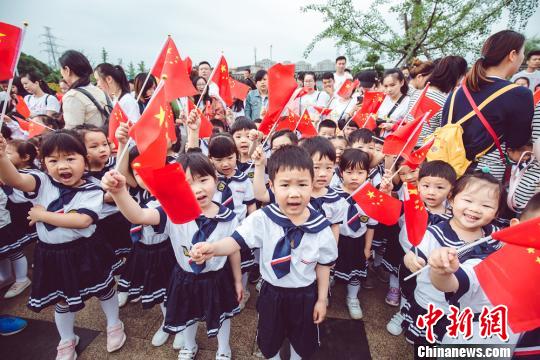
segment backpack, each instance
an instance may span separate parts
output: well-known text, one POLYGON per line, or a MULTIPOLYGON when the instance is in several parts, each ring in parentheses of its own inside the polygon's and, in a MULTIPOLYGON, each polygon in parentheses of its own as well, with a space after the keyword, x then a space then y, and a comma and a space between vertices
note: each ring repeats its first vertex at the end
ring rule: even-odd
MULTIPOLYGON (((503 94, 518 86, 514 84, 510 84, 496 91, 487 98, 477 107, 467 90, 463 82, 462 87, 473 109, 458 121, 452 123, 454 102, 457 91, 452 94, 449 110, 448 123, 442 127, 436 129, 432 135, 426 138, 424 142, 426 143, 434 139, 434 143, 427 153, 427 161, 440 160, 445 161, 453 167, 458 176, 462 176, 473 161, 467 159, 465 147, 463 143, 463 131, 462 124, 476 115, 480 120, 493 138, 499 150, 502 159, 505 163, 505 159, 497 137, 493 130, 480 111, 492 101, 503 94)), ((475 156, 475 160, 481 157, 489 151, 492 146, 489 147, 475 156)))
POLYGON ((83 94, 94 104, 104 120, 104 123, 103 128, 108 130, 108 126, 109 118, 113 108, 112 104, 108 96, 106 94, 105 96, 107 103, 105 106, 101 106, 101 105, 95 98, 92 94, 85 89, 80 87, 76 87, 78 88, 73 89, 83 94))

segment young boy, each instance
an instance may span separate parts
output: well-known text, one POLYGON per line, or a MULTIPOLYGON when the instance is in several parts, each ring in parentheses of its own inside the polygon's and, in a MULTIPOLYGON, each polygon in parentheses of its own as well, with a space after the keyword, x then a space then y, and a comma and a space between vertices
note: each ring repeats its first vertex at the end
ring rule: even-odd
MULTIPOLYGON (((428 261, 431 268, 429 269, 431 282, 435 288, 446 293, 448 301, 452 303, 459 302, 460 311, 469 306, 475 313, 480 313, 484 305, 490 309, 494 306, 487 297, 480 284, 474 268, 483 260, 483 256, 469 256, 461 263, 457 255, 457 250, 449 247, 443 247, 435 250, 430 254, 428 261)), ((507 329, 509 339, 505 344, 517 347, 515 356, 527 354, 527 349, 533 351, 537 350, 540 343, 540 328, 523 333, 520 339, 519 334, 512 333, 511 329, 507 329)), ((443 339, 443 344, 455 343, 496 344, 503 343, 497 336, 482 338, 479 333, 479 323, 477 318, 473 323, 473 336, 468 340, 464 340, 461 336, 456 339, 450 338, 447 334, 443 339)), ((527 204, 522 213, 520 219, 514 218, 510 221, 510 226, 514 226, 523 221, 529 220, 540 216, 540 193, 536 193, 527 204)), ((498 251, 512 251, 521 247, 507 244, 498 251)), ((527 249, 523 247, 523 254, 527 253, 527 249)))
POLYGON ((258 210, 245 219, 232 236, 213 243, 200 243, 193 247, 190 254, 194 262, 201 263, 213 257, 233 253, 242 248, 261 248, 260 271, 264 281, 257 306, 259 315, 257 339, 258 345, 265 358, 279 358, 279 351, 286 336, 291 344, 291 359, 307 358, 318 348, 318 325, 325 319, 330 269, 337 257, 337 245, 328 222, 322 215, 308 207, 314 180, 313 162, 306 150, 293 146, 284 146, 273 153, 268 162, 268 168, 271 187, 277 202, 258 210))
POLYGON ((337 125, 334 121, 329 119, 325 119, 320 122, 318 130, 318 135, 324 137, 328 139, 330 139, 336 136, 337 126, 337 125))
POLYGON ((230 133, 233 137, 238 153, 237 166, 240 171, 248 176, 248 178, 253 179, 253 171, 254 171, 249 154, 251 143, 249 136, 251 130, 256 130, 256 125, 252 121, 245 117, 242 116, 237 118, 230 128, 230 133), (249 170, 249 173, 245 173, 249 170))

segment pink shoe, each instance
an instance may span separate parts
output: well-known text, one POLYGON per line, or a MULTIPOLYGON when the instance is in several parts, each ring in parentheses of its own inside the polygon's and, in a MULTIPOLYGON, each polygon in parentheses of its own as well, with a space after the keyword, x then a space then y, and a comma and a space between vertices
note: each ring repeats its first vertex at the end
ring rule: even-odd
POLYGON ((118 324, 107 328, 107 351, 110 353, 119 350, 124 344, 126 340, 126 335, 124 331, 124 324, 120 320, 118 324))
POLYGON ((388 292, 385 299, 385 302, 390 305, 395 307, 399 306, 400 300, 400 289, 391 287, 388 292))
POLYGON ((75 349, 78 344, 79 340, 79 336, 75 336, 75 339, 70 340, 63 342, 60 343, 57 348, 57 353, 56 360, 73 360, 77 359, 77 354, 75 349))

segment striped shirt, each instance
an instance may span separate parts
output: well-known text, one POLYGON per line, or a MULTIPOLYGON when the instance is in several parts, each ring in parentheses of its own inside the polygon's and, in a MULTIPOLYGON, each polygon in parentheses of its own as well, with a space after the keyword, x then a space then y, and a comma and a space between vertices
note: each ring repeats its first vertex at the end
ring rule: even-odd
MULTIPOLYGON (((441 110, 434 114, 430 121, 423 124, 417 146, 421 146, 423 143, 425 138, 431 135, 435 130, 441 126, 442 110, 448 96, 448 94, 444 93, 437 89, 431 87, 426 91, 426 96, 434 101, 441 106, 441 110)), ((410 112, 412 108, 416 103, 421 95, 422 91, 417 91, 413 93, 409 105, 408 112, 409 114, 406 120, 410 121, 414 120, 410 112)))

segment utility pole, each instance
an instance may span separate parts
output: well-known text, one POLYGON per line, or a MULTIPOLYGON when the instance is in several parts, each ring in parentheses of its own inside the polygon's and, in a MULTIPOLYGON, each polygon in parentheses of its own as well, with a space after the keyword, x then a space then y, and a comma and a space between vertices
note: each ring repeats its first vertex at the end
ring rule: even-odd
POLYGON ((256 68, 257 64, 257 50, 255 46, 254 48, 254 65, 256 68))
POLYGON ((270 61, 272 61, 272 46, 270 43, 270 61))
POLYGON ((47 52, 49 59, 49 65, 54 69, 58 69, 57 61, 59 54, 59 47, 57 43, 58 38, 53 35, 52 36, 51 27, 45 26, 44 25, 45 33, 41 35, 45 40, 40 44, 46 46, 42 52, 47 52))

